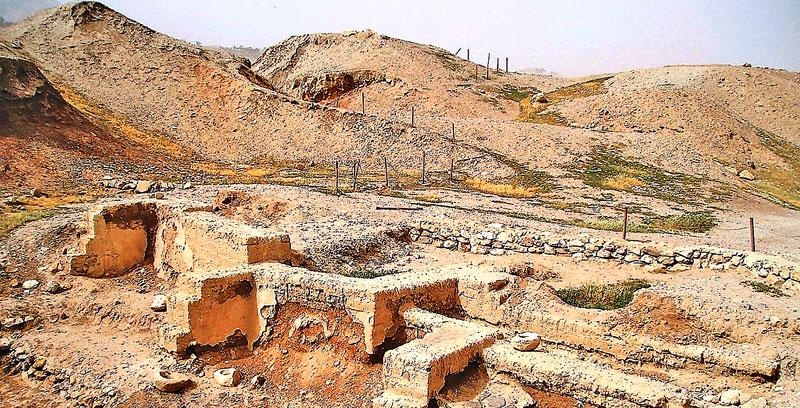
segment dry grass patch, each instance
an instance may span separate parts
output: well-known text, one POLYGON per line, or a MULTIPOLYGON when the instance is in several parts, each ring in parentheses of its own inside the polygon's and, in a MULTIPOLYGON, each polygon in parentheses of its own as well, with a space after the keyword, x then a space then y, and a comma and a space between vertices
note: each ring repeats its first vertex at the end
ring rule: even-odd
POLYGON ((626 281, 609 284, 586 284, 576 288, 569 288, 557 290, 557 294, 561 300, 570 305, 581 308, 590 309, 612 310, 623 308, 632 302, 634 295, 637 291, 651 286, 647 281, 636 279, 631 279, 626 281))
POLYGON ((524 187, 516 185, 503 183, 495 183, 475 178, 469 178, 465 180, 465 184, 470 188, 474 190, 499 196, 514 198, 531 198, 537 196, 540 191, 534 187, 524 187))
POLYGON ((517 120, 523 122, 564 126, 568 125, 568 121, 556 112, 547 109, 552 106, 564 101, 598 95, 605 93, 607 90, 603 83, 612 77, 604 77, 570 85, 545 94, 535 101, 530 97, 523 98, 519 102, 520 111, 517 120))
POLYGON ((62 194, 54 194, 37 198, 31 197, 21 198, 17 206, 0 206, 0 238, 5 237, 13 230, 27 223, 49 217, 55 215, 59 212, 58 208, 67 205, 93 201, 97 199, 98 194, 93 193, 84 195, 62 194))
POLYGON ((167 137, 152 134, 141 130, 129 122, 127 118, 122 115, 100 107, 70 87, 59 84, 58 88, 65 101, 86 115, 94 124, 104 128, 112 134, 123 136, 123 138, 175 158, 191 159, 195 155, 190 150, 174 142, 167 137))
POLYGON ((776 297, 787 297, 789 296, 780 289, 762 282, 750 281, 742 281, 741 284, 749 287, 756 292, 768 294, 769 296, 776 297))
POLYGON ((3 212, 0 218, 0 238, 4 238, 14 229, 26 223, 49 217, 56 214, 58 210, 52 209, 36 209, 34 210, 28 210, 9 212, 3 212))

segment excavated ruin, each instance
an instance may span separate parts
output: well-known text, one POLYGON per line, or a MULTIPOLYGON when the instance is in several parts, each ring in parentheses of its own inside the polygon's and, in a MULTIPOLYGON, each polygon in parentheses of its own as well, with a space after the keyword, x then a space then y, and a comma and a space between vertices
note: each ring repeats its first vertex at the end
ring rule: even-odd
MULTIPOLYGON (((708 306, 655 287, 642 291, 623 309, 602 311, 576 308, 564 302, 549 283, 570 271, 546 274, 531 270, 530 262, 499 267, 473 261, 452 263, 369 278, 347 276, 316 267, 320 252, 298 250, 286 229, 293 204, 276 198, 221 191, 212 204, 186 199, 128 199, 98 203, 84 215, 85 225, 65 255, 68 272, 76 278, 98 281, 128 279, 139 270, 156 275, 163 283, 165 313, 152 323, 158 332, 158 346, 177 362, 168 369, 161 365, 153 371, 154 386, 167 392, 194 393, 205 365, 240 366, 251 381, 276 383, 291 378, 307 389, 340 389, 343 374, 362 384, 352 386, 364 400, 342 400, 341 406, 370 405, 377 408, 510 406, 708 407, 732 405, 714 390, 737 390, 742 406, 757 407, 766 398, 775 397, 774 390, 795 382, 797 320, 761 325, 759 335, 753 335, 758 322, 730 325, 730 316, 741 317, 735 305, 718 303, 713 313, 698 319, 708 306), (253 205, 266 211, 263 222, 255 221, 246 207, 253 205), (183 362, 201 368, 175 373, 183 362), (530 338, 537 339, 534 345, 520 344, 530 338), (260 227, 238 221, 248 219, 260 227), (312 366, 318 375, 306 373, 312 366)), ((397 220, 394 238, 421 250, 429 246, 412 242, 433 229, 431 244, 452 230, 397 220)), ((431 250, 481 258, 502 258, 512 253, 473 254, 468 244, 455 249, 437 245, 431 250)), ((33 355, 30 337, 8 344, 12 366, 19 355, 33 355)), ((98 396, 92 400, 115 405, 126 391, 120 390, 116 397, 98 396)), ((486 234, 478 231, 473 238, 486 244, 486 234)), ((57 378, 60 369, 47 367, 57 378)))

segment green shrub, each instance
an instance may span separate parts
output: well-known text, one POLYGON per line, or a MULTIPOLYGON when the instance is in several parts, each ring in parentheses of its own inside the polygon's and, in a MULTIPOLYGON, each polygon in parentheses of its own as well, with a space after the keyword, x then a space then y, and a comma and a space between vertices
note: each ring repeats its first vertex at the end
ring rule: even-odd
POLYGON ((590 309, 612 310, 622 308, 628 305, 633 299, 634 293, 641 289, 648 288, 651 286, 648 282, 638 279, 631 279, 626 281, 609 284, 586 284, 576 288, 569 288, 557 290, 557 294, 561 300, 570 305, 581 308, 590 309))

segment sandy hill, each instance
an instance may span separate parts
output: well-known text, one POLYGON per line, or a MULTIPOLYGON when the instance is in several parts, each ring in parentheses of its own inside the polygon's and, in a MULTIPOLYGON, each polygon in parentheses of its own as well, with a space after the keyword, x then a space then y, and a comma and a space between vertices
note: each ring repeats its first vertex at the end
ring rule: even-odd
POLYGON ((746 169, 755 175, 754 191, 795 202, 800 183, 791 181, 790 173, 800 168, 796 156, 800 123, 797 101, 800 96, 798 74, 761 68, 722 66, 678 66, 569 79, 543 75, 495 72, 496 59, 492 56, 489 80, 484 79, 485 69, 480 67, 475 78, 475 64, 437 47, 393 38, 370 31, 297 35, 266 49, 252 69, 281 91, 299 98, 361 110, 361 92, 366 98, 367 111, 409 122, 411 106, 416 108, 418 125, 445 132, 451 121, 456 123, 460 137, 467 143, 514 158, 526 166, 557 174, 591 160, 594 152, 612 149, 627 158, 669 171, 731 182, 738 188, 738 174, 746 169))
MULTIPOLYGON (((365 92, 369 111, 406 116, 412 104, 424 116, 461 116, 506 118, 516 116, 517 109, 512 92, 550 90, 566 82, 553 76, 513 73, 506 74, 504 57, 500 62, 501 73, 496 72, 497 60, 493 55, 491 60, 489 80, 485 80, 486 56, 471 55, 471 61, 479 61, 480 67, 442 48, 389 37, 368 30, 339 33, 324 33, 293 36, 267 49, 254 64, 254 70, 284 92, 306 100, 330 102, 338 97, 342 106, 360 109, 360 93, 365 92)), ((466 49, 458 53, 465 57, 466 49)))
MULTIPOLYGON (((635 132, 641 140, 676 140, 695 149, 706 157, 738 172, 747 168, 757 177, 756 189, 776 194, 797 203, 800 184, 792 174, 797 174, 800 169, 800 99, 800 73, 761 68, 715 65, 711 66, 673 66, 620 73, 604 82, 602 92, 582 98, 571 99, 552 104, 548 109, 576 126, 604 132, 635 132)), ((663 155, 673 162, 679 162, 684 157, 672 155, 666 150, 663 155)))
POLYGON ((445 161, 444 155, 451 150, 445 140, 426 129, 412 129, 406 125, 381 118, 312 105, 274 91, 269 83, 252 71, 248 61, 225 52, 205 49, 160 34, 96 2, 84 2, 60 6, 37 15, 6 29, 3 33, 9 40, 18 42, 56 82, 65 84, 94 104, 103 106, 130 119, 137 128, 173 141, 208 161, 246 163, 262 159, 319 161, 338 158, 376 158, 384 154, 397 163, 419 155, 420 149, 428 149, 431 160, 445 161))
POLYGON ((125 138, 118 138, 112 130, 72 106, 41 72, 38 67, 19 51, 6 42, 0 41, 0 148, 4 153, 0 159, 0 187, 18 187, 17 183, 24 183, 25 187, 69 189, 92 183, 107 172, 142 174, 166 171, 161 163, 164 156, 152 143, 147 146, 125 138))
POLYGON ((199 47, 156 32, 94 1, 64 5, 41 13, 0 32, 9 41, 19 45, 63 93, 66 89, 82 110, 107 110, 161 146, 197 161, 234 164, 361 159, 375 170, 384 154, 397 167, 419 170, 421 151, 428 153, 429 169, 445 171, 455 158, 463 175, 551 191, 561 189, 566 196, 580 196, 610 189, 638 196, 674 197, 691 180, 718 183, 695 188, 710 202, 721 193, 748 192, 800 206, 798 129, 799 74, 751 67, 711 66, 668 67, 572 79, 532 74, 495 72, 495 58, 487 81, 484 68, 440 48, 392 38, 369 31, 294 36, 267 49, 254 63, 225 51, 199 47), (409 126, 411 106, 417 109, 416 127, 409 126), (458 133, 457 144, 448 138, 453 123, 458 133), (360 114, 362 93, 366 100, 367 115, 360 114), (676 191, 665 194, 665 186, 679 187, 676 191))

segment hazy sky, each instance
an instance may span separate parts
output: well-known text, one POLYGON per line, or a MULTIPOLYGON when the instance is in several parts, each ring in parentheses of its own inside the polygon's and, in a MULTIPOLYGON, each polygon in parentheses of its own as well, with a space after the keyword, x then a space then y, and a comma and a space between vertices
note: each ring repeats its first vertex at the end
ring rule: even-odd
POLYGON ((538 1, 408 0, 402 1, 368 0, 314 0, 104 0, 105 4, 157 30, 182 39, 210 44, 266 47, 294 34, 370 28, 381 33, 418 42, 437 45, 452 51, 469 46, 473 60, 485 61, 487 51, 501 57, 509 56, 512 69, 541 67, 570 76, 673 64, 725 63, 736 64, 746 63, 800 71, 800 0, 741 0, 561 1, 538 1))

